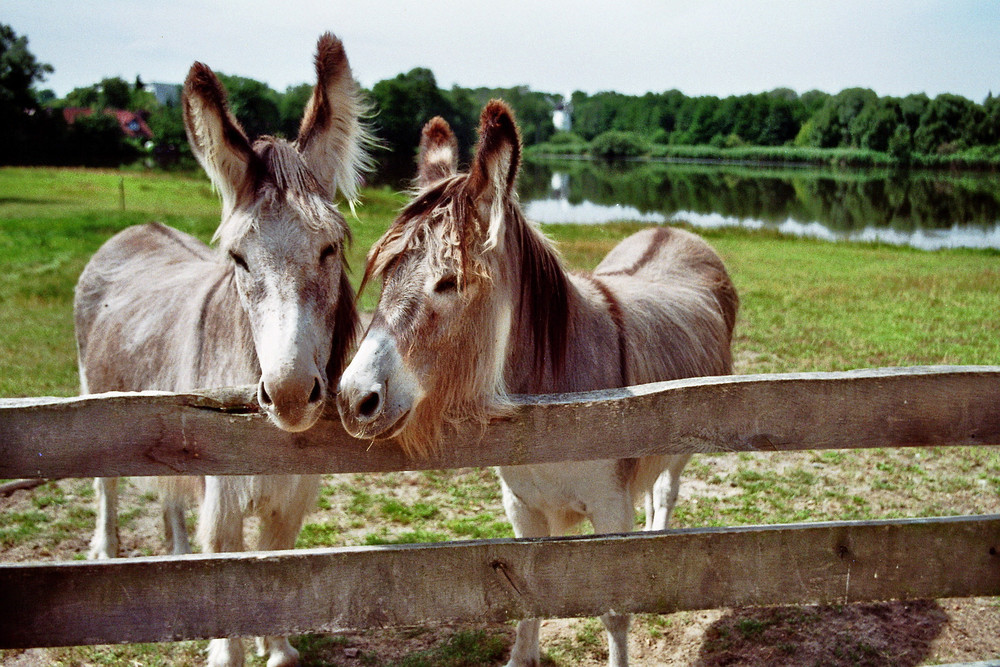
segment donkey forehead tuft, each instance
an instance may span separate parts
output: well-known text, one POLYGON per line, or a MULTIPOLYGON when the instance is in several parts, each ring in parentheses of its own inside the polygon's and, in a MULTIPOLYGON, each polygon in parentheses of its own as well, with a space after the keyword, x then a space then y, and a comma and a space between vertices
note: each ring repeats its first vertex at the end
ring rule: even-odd
POLYGON ((242 213, 226 217, 217 229, 214 238, 226 248, 265 219, 289 221, 298 220, 308 229, 328 236, 338 242, 351 239, 350 229, 335 205, 328 190, 319 182, 294 146, 282 139, 263 137, 254 143, 256 186, 251 196, 236 207, 242 213))
POLYGON ((330 193, 319 181, 307 165, 299 151, 291 144, 284 140, 271 137, 262 137, 255 142, 254 151, 261 161, 265 178, 271 181, 279 191, 294 194, 311 194, 329 197, 330 193))

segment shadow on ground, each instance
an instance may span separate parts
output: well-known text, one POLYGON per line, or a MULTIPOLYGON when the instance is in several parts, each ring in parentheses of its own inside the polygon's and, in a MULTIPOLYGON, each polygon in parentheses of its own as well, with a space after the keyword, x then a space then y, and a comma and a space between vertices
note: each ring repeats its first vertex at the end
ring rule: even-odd
POLYGON ((941 632, 949 617, 935 601, 920 600, 879 603, 827 606, 805 606, 734 609, 707 628, 696 667, 809 665, 875 667, 911 667, 919 664, 929 656, 932 642, 941 632))

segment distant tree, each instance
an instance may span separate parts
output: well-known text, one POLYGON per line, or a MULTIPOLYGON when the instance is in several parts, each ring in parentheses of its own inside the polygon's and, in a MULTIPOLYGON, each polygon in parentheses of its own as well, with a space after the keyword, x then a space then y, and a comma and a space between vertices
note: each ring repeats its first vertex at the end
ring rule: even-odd
POLYGON ((913 135, 914 148, 921 153, 945 153, 967 147, 967 135, 971 134, 971 128, 975 128, 982 117, 982 109, 964 97, 950 94, 941 94, 933 99, 926 107, 921 115, 918 128, 913 135))
POLYGON ((581 91, 576 91, 570 96, 573 110, 572 117, 572 123, 573 131, 588 141, 605 131, 611 129, 617 111, 615 93, 600 93, 590 96, 581 91))
POLYGON ((722 102, 717 96, 703 96, 695 98, 687 98, 677 112, 675 129, 671 136, 671 143, 695 145, 709 143, 714 136, 726 134, 723 115, 716 113, 722 102))
POLYGON ((153 156, 160 165, 165 167, 179 164, 185 157, 192 157, 188 143, 181 108, 179 104, 158 105, 150 114, 147 122, 153 134, 153 156))
POLYGON ((385 149, 406 163, 407 170, 412 171, 410 162, 416 153, 423 124, 435 116, 441 116, 453 126, 460 141, 460 150, 467 149, 469 137, 461 135, 457 132, 470 124, 456 109, 451 98, 439 89, 432 72, 425 68, 416 68, 406 73, 376 83, 371 92, 371 97, 376 107, 375 123, 378 136, 384 143, 385 149))
POLYGON ((75 88, 68 93, 65 98, 59 102, 59 106, 71 107, 98 108, 101 104, 101 95, 97 83, 89 86, 75 88))
POLYGON ((819 109, 810 119, 808 137, 800 138, 808 145, 822 148, 845 147, 859 147, 859 143, 851 131, 851 124, 855 117, 864 109, 866 104, 873 104, 877 99, 877 95, 871 89, 851 88, 827 98, 819 109))
POLYGON ((664 135, 669 142, 669 135, 675 129, 677 116, 678 111, 686 99, 686 95, 675 89, 666 92, 659 96, 660 100, 657 128, 664 135))
POLYGON ((280 119, 280 130, 274 130, 289 139, 294 139, 298 134, 299 127, 305 108, 312 93, 313 86, 308 83, 286 88, 285 93, 281 95, 278 104, 280 119))
POLYGON ((552 121, 552 114, 557 102, 561 100, 561 96, 533 91, 524 85, 511 88, 478 88, 467 91, 469 98, 477 109, 476 114, 490 99, 502 99, 510 105, 514 111, 521 134, 522 141, 526 144, 543 143, 554 134, 556 129, 552 121))
POLYGON ((58 98, 52 89, 43 89, 36 92, 36 99, 40 106, 48 106, 58 98))
POLYGON ((34 89, 34 84, 43 80, 46 75, 54 71, 51 65, 39 62, 29 50, 27 37, 17 35, 11 26, 0 23, 0 129, 0 163, 38 162, 44 155, 43 145, 49 133, 50 123, 41 108, 34 89))
POLYGON ((24 36, 18 37, 11 26, 0 23, 0 104, 9 108, 32 109, 37 108, 38 104, 33 87, 34 83, 44 80, 45 76, 54 71, 51 65, 38 62, 33 54, 28 49, 28 39, 24 36))
POLYGON ((899 100, 891 97, 883 97, 865 103, 861 110, 849 123, 849 132, 852 144, 859 147, 879 151, 888 151, 890 141, 896 134, 897 128, 903 125, 899 100))
POLYGON ((100 96, 100 103, 104 108, 121 109, 129 109, 132 98, 132 88, 129 83, 119 77, 104 78, 99 84, 100 96))
POLYGON ((469 156, 477 137, 477 130, 479 123, 479 118, 482 107, 473 97, 471 91, 454 85, 451 90, 443 93, 451 108, 450 114, 447 118, 458 141, 460 156, 469 156))
POLYGON ((825 92, 817 90, 811 90, 799 96, 799 102, 801 103, 803 112, 803 121, 812 116, 824 105, 831 95, 825 92))
POLYGON ((911 134, 915 133, 919 127, 921 118, 930 101, 926 94, 921 93, 919 94, 911 94, 899 100, 899 108, 901 116, 901 121, 906 124, 911 134))
POLYGON ((119 77, 110 77, 89 86, 75 88, 61 100, 53 101, 53 107, 75 107, 88 108, 96 110, 113 109, 121 109, 135 111, 151 111, 156 105, 155 96, 143 86, 138 86, 142 82, 137 80, 137 84, 131 84, 119 77))
POLYGON ((909 128, 906 124, 900 124, 894 130, 892 135, 888 141, 887 149, 890 154, 899 160, 903 165, 907 165, 910 161, 913 150, 912 137, 909 128))
POLYGON ((975 138, 975 144, 986 146, 994 146, 1000 144, 1000 97, 994 97, 991 92, 985 100, 982 106, 983 111, 981 119, 973 131, 975 138))
POLYGON ((773 98, 792 103, 796 102, 800 99, 798 95, 793 89, 783 88, 777 88, 767 93, 767 96, 773 98))
POLYGON ((797 99, 791 100, 779 97, 772 98, 760 132, 756 138, 756 143, 761 145, 778 146, 791 142, 797 134, 800 128, 800 104, 797 99))
POLYGON ((264 83, 250 78, 220 74, 219 78, 227 91, 230 108, 243 127, 251 141, 262 135, 277 134, 281 129, 281 114, 279 110, 278 94, 264 83))

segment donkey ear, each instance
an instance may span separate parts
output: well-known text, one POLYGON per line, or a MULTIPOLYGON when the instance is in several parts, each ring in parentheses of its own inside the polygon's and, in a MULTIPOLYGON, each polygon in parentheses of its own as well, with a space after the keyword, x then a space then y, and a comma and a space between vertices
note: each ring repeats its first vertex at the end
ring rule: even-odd
POLYGON ((220 193, 223 201, 223 217, 228 216, 240 198, 250 193, 255 185, 253 167, 256 157, 244 132, 228 107, 226 93, 219 80, 209 67, 197 61, 191 68, 185 81, 182 98, 184 123, 190 146, 196 158, 208 174, 213 184, 220 193))
POLYGON ((417 185, 421 188, 425 188, 437 181, 457 173, 458 146, 457 140, 448 123, 442 117, 438 116, 428 121, 423 128, 419 149, 417 185))
POLYGON ((329 32, 318 40, 316 59, 317 83, 307 105, 295 144, 306 162, 322 184, 332 193, 337 189, 352 203, 357 197, 361 172, 371 169, 372 162, 365 149, 374 142, 359 118, 367 109, 357 84, 354 79, 341 41, 329 32))
POLYGON ((481 215, 488 219, 487 246, 497 246, 503 217, 503 211, 507 198, 511 196, 519 167, 521 146, 519 131, 513 117, 513 111, 502 100, 491 100, 481 112, 478 144, 469 175, 469 191, 478 203, 481 215))

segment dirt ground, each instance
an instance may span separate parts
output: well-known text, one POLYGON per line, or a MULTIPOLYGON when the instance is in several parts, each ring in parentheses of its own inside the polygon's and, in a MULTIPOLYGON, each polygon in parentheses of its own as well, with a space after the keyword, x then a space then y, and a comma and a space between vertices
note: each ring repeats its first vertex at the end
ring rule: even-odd
MULTIPOLYGON (((728 665, 932 665, 1000 658, 1000 601, 991 598, 842 605, 731 609, 636 616, 630 632, 630 660, 636 666, 685 665, 712 667, 728 665)), ((331 636, 307 636, 296 639, 307 665, 503 665, 513 637, 513 625, 497 625, 376 630, 331 636), (475 643, 475 651, 460 642, 475 643)), ((89 480, 65 480, 32 490, 16 492, 0 500, 0 516, 18 516, 35 510, 52 514, 46 531, 5 546, 0 555, 2 561, 57 560, 80 558, 85 554, 93 521, 89 509, 78 522, 63 518, 90 506, 89 480), (47 504, 50 497, 61 497, 59 504, 47 504)), ((604 665, 606 661, 604 630, 597 619, 553 619, 542 622, 543 665, 604 665)), ((0 664, 7 666, 119 664, 199 664, 203 644, 163 656, 92 653, 90 648, 0 652, 0 664)), ((164 553, 157 501, 139 485, 125 485, 121 508, 132 508, 121 531, 123 556, 164 553)), ((693 475, 682 489, 679 506, 695 507, 706 499, 740 493, 721 481, 736 468, 774 467, 766 461, 742 461, 724 458, 710 459, 692 469, 693 475)), ((377 480, 403 500, 419 497, 433 502, 436 492, 425 489, 418 473, 377 480)), ((318 525, 333 522, 347 510, 332 491, 308 521, 318 525)), ((988 494, 975 493, 952 510, 973 513, 996 510, 996 499, 988 494)), ((363 528, 347 525, 339 540, 357 544, 363 528)), ((327 487, 336 487, 339 481, 357 482, 353 476, 328 476, 327 487)), ((476 473, 487 487, 489 472, 476 473)), ((476 507, 496 502, 490 495, 476 507)))

